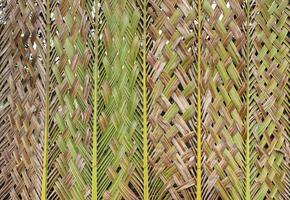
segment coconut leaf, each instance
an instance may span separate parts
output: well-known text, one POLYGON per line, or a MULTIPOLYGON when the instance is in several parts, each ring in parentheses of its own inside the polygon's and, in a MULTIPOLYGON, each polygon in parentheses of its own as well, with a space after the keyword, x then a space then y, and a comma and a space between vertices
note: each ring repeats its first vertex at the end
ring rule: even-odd
POLYGON ((287 0, 104 0, 0 0, 0 195, 0 199, 137 199, 210 199, 248 200, 253 199, 288 199, 290 189, 289 146, 289 23, 289 8, 287 0))
POLYGON ((150 165, 149 174, 149 196, 153 199, 194 199, 195 195, 196 176, 195 172, 196 168, 196 117, 197 113, 196 104, 196 95, 193 91, 186 95, 182 94, 186 91, 187 86, 190 85, 196 90, 196 73, 194 61, 195 53, 193 50, 196 37, 194 22, 197 15, 189 0, 181 2, 164 0, 165 1, 151 1, 149 11, 152 21, 148 30, 152 39, 152 47, 149 52, 147 57, 149 65, 148 80, 148 87, 151 95, 149 111, 148 113, 149 123, 148 131, 149 137, 149 161, 150 165))

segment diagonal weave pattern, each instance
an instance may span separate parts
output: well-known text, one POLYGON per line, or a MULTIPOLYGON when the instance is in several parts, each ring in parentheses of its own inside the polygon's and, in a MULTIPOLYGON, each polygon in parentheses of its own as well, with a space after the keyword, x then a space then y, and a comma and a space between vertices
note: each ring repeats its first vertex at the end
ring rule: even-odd
POLYGON ((9 123, 9 117, 8 115, 11 111, 8 101, 8 95, 10 92, 10 88, 8 84, 8 79, 10 75, 10 67, 6 67, 8 66, 11 50, 9 47, 11 40, 9 40, 9 33, 13 27, 10 21, 8 21, 8 17, 13 10, 13 5, 14 1, 4 2, 6 1, 0 1, 0 10, 1 14, 0 21, 0 79, 0 139, 0 164, 1 168, 0 173, 0 199, 10 198, 10 191, 13 186, 13 181, 10 172, 13 166, 9 155, 9 146, 12 141, 11 137, 13 133, 11 127, 9 123))
POLYGON ((289 0, 284 0, 0 0, 0 200, 145 200, 175 199, 180 200, 268 200, 288 200, 290 192, 289 81, 289 0))
MULTIPOLYGON (((14 26, 13 31, 8 37, 10 52, 8 65, 10 69, 10 74, 8 80, 8 84, 10 88, 10 93, 8 96, 8 101, 10 109, 9 117, 11 129, 10 135, 8 135, 10 143, 4 151, 6 162, 14 183, 12 188, 10 188, 9 194, 11 199, 39 199, 41 191, 42 162, 43 148, 43 141, 44 107, 45 97, 44 88, 46 71, 44 65, 45 54, 44 35, 43 12, 42 2, 36 3, 29 1, 18 0, 16 5, 11 12, 11 17, 14 21, 9 22, 11 26, 14 26)), ((15 4, 14 0, 7 3, 15 4)))
MULTIPOLYGON (((245 120, 246 114, 245 93, 246 89, 245 72, 246 65, 245 56, 246 38, 241 29, 245 23, 245 12, 242 7, 242 3, 230 0, 211 1, 205 0, 203 4, 204 13, 202 39, 202 72, 203 113, 205 113, 203 119, 203 131, 205 139, 203 146, 203 150, 205 154, 204 167, 204 171, 208 178, 207 187, 214 187, 216 191, 222 199, 244 199, 243 189, 244 187, 244 156, 245 120)), ((210 193, 203 193, 204 198, 212 198, 210 193)))
POLYGON ((53 170, 49 170, 49 190, 53 190, 52 195, 56 194, 59 199, 88 199, 91 192, 90 180, 91 174, 91 130, 89 125, 89 121, 92 113, 92 107, 88 102, 90 88, 89 61, 91 57, 89 49, 86 47, 89 29, 88 17, 85 13, 85 6, 84 2, 72 1, 60 1, 60 3, 52 7, 56 26, 51 27, 56 29, 53 39, 53 44, 56 55, 52 67, 53 74, 52 74, 55 85, 53 89, 56 99, 51 100, 56 102, 55 107, 51 108, 53 110, 51 118, 57 126, 51 129, 51 139, 52 152, 49 152, 51 156, 49 161, 53 160, 53 170))
POLYGON ((289 157, 289 152, 282 153, 288 136, 288 146, 289 144, 289 131, 287 134, 286 129, 289 125, 285 108, 288 105, 283 102, 286 95, 288 78, 287 69, 289 66, 289 44, 286 39, 289 32, 289 26, 286 13, 289 2, 284 0, 269 0, 265 1, 257 0, 254 5, 253 30, 252 40, 253 50, 252 54, 251 79, 251 133, 255 144, 252 152, 256 161, 254 164, 255 169, 253 174, 254 180, 252 187, 252 195, 254 199, 285 199, 289 198, 289 189, 285 195, 282 183, 288 169, 288 178, 289 176, 289 165, 283 170, 285 156, 289 157))
POLYGON ((143 197, 142 164, 142 135, 140 131, 140 120, 138 112, 138 106, 140 99, 136 82, 139 74, 137 59, 140 43, 137 33, 137 28, 140 18, 140 14, 135 6, 134 1, 106 1, 101 5, 103 10, 106 22, 101 37, 105 46, 102 64, 105 70, 101 75, 101 93, 104 104, 101 114, 98 120, 101 131, 98 142, 99 168, 97 173, 98 177, 98 199, 139 199, 143 197))
POLYGON ((148 85, 152 100, 148 115, 149 121, 149 148, 150 154, 149 161, 150 165, 149 186, 149 191, 152 199, 194 199, 195 191, 195 169, 196 162, 194 149, 195 145, 194 136, 196 129, 195 119, 196 115, 195 110, 196 98, 194 94, 195 86, 194 82, 195 76, 193 65, 193 46, 194 36, 193 27, 194 13, 189 1, 173 1, 166 0, 162 1, 150 1, 149 13, 153 21, 148 30, 153 41, 153 45, 148 55, 149 70, 148 81, 148 85))

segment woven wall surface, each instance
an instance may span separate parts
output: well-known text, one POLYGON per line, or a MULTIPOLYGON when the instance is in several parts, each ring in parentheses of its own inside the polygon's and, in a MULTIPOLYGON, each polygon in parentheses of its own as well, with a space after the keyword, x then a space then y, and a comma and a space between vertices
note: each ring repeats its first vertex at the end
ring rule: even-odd
POLYGON ((290 97, 289 78, 290 6, 288 0, 0 0, 0 200, 102 200, 203 200, 290 200, 290 97))

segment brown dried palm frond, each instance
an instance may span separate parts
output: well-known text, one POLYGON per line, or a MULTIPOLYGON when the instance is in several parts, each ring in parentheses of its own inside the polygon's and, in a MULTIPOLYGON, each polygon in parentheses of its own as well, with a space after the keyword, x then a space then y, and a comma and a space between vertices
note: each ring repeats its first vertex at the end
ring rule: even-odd
POLYGON ((0 199, 50 200, 59 199, 105 199, 123 200, 156 199, 239 200, 288 199, 290 190, 289 93, 289 2, 285 0, 79 0, 0 0, 0 199))

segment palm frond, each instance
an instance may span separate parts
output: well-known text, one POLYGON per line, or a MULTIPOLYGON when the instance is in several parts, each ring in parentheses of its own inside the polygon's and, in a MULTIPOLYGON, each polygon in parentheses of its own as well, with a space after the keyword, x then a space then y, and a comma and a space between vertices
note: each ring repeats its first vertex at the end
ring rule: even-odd
POLYGON ((219 1, 213 1, 203 0, 203 13, 204 17, 203 21, 202 46, 202 72, 203 104, 203 133, 205 137, 203 144, 203 149, 205 156, 203 164, 205 173, 207 177, 207 190, 215 189, 211 192, 202 193, 204 198, 215 199, 212 193, 216 193, 223 199, 244 199, 245 195, 244 159, 245 150, 244 139, 246 136, 246 71, 246 57, 245 53, 246 47, 246 36, 243 31, 243 27, 246 22, 246 13, 243 7, 243 3, 236 1, 229 1, 225 0, 219 1))
POLYGON ((147 86, 147 81, 148 67, 147 56, 149 49, 151 45, 151 39, 148 33, 148 29, 151 19, 147 12, 148 2, 147 0, 137 0, 136 5, 141 13, 140 19, 137 30, 138 31, 138 35, 140 39, 140 50, 138 54, 137 59, 140 71, 136 82, 138 86, 140 95, 142 98, 139 104, 140 116, 142 112, 142 116, 142 125, 142 129, 143 139, 142 143, 143 147, 143 199, 148 200, 149 198, 149 165, 148 161, 149 157, 148 146, 149 142, 148 133, 148 110, 150 95, 147 86))
POLYGON ((53 42, 52 57, 52 69, 51 82, 53 95, 51 100, 52 104, 50 108, 51 113, 49 150, 48 189, 48 199, 56 198, 65 199, 87 199, 91 193, 91 163, 92 159, 91 152, 91 135, 90 118, 93 110, 89 100, 89 94, 91 87, 89 64, 92 56, 88 46, 90 25, 85 3, 71 0, 63 0, 57 3, 52 3, 51 8, 53 15, 52 21, 51 36, 53 42))
POLYGON ((95 1, 91 0, 93 1, 88 1, 87 6, 90 11, 90 21, 93 26, 93 32, 90 37, 91 39, 89 45, 91 53, 93 56, 92 62, 90 64, 92 85, 92 91, 90 97, 90 102, 93 107, 93 117, 91 125, 92 125, 92 132, 93 130, 92 137, 93 144, 92 151, 92 199, 97 199, 99 195, 98 194, 98 163, 101 157, 98 154, 98 141, 100 137, 101 133, 100 127, 98 121, 100 117, 104 104, 101 97, 101 84, 104 79, 104 68, 102 64, 102 60, 104 56, 105 48, 101 37, 103 30, 104 24, 105 24, 104 20, 105 18, 102 9, 102 1, 95 1))
POLYGON ((194 199, 196 180, 195 176, 196 156, 195 136, 196 130, 196 96, 194 92, 196 89, 196 71, 193 66, 194 59, 193 43, 195 39, 193 23, 196 19, 196 15, 190 1, 150 1, 149 13, 152 19, 148 32, 149 32, 153 43, 148 55, 149 70, 148 73, 148 87, 151 94, 151 100, 148 114, 149 122, 149 161, 150 165, 149 178, 149 188, 151 199, 194 199))
POLYGON ((286 130, 288 126, 287 113, 286 108, 288 107, 284 99, 287 94, 287 89, 289 60, 289 45, 286 39, 289 30, 289 26, 286 21, 289 16, 287 12, 288 1, 282 0, 270 0, 266 1, 256 0, 253 9, 253 19, 252 46, 250 90, 251 96, 250 109, 250 132, 253 141, 251 150, 252 158, 255 161, 252 166, 252 179, 251 195, 253 199, 287 199, 289 196, 289 190, 285 194, 283 183, 286 172, 289 178, 289 166, 285 167, 286 162, 285 157, 290 157, 284 150, 289 142, 289 134, 286 130))
POLYGON ((46 78, 45 62, 44 64, 46 52, 44 37, 45 33, 42 21, 42 15, 45 11, 42 5, 32 3, 32 1, 15 0, 7 2, 6 6, 9 11, 9 16, 6 17, 3 31, 11 30, 9 34, 3 32, 3 39, 7 40, 0 47, 4 47, 3 52, 5 56, 1 65, 5 64, 7 69, 4 75, 8 88, 2 91, 7 94, 7 99, 3 99, 5 104, 3 108, 8 112, 4 119, 9 124, 9 128, 4 126, 6 132, 3 136, 7 142, 3 151, 5 156, 5 166, 2 172, 6 171, 7 183, 6 191, 2 191, 3 198, 20 199, 39 199, 41 194, 42 161, 43 149, 43 130, 44 118, 45 96, 44 90, 46 78), (6 119, 8 114, 9 121, 6 119))
POLYGON ((8 82, 9 77, 10 73, 10 67, 8 67, 11 50, 11 48, 9 48, 11 41, 9 38, 9 34, 13 27, 13 21, 11 22, 8 17, 10 16, 13 11, 13 1, 9 2, 0 1, 1 3, 0 34, 0 95, 0 155, 0 165, 1 169, 0 174, 0 199, 6 199, 10 198, 10 189, 14 187, 13 180, 10 172, 14 164, 10 158, 9 148, 13 140, 11 136, 13 135, 9 121, 9 113, 11 112, 11 108, 8 101, 8 96, 10 93, 10 88, 8 82))
POLYGON ((140 199, 143 195, 143 177, 142 132, 140 131, 141 123, 141 119, 139 108, 140 96, 136 82, 138 78, 140 71, 138 67, 137 57, 139 52, 140 40, 137 33, 137 29, 140 18, 140 14, 135 4, 131 2, 123 0, 124 1, 105 1, 102 6, 106 22, 102 36, 105 47, 105 55, 103 59, 104 73, 104 78, 101 84, 102 88, 101 92, 104 105, 99 121, 99 125, 101 129, 101 134, 98 143, 98 153, 99 157, 98 168, 98 199, 140 199))
POLYGON ((289 95, 289 4, 287 0, 103 0, 0 0, 0 199, 30 199, 34 200, 75 199, 140 200, 178 199, 241 200, 288 199, 290 190, 289 95))

